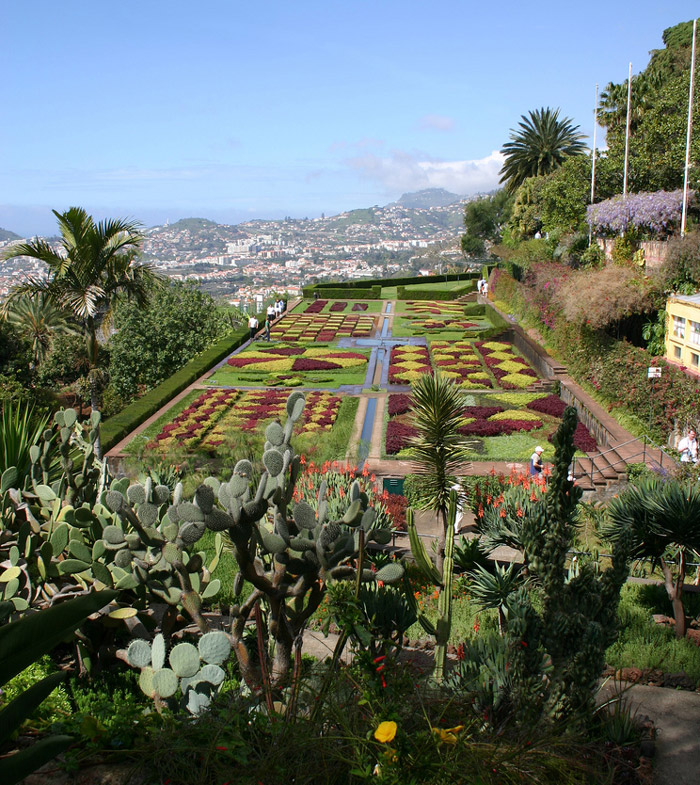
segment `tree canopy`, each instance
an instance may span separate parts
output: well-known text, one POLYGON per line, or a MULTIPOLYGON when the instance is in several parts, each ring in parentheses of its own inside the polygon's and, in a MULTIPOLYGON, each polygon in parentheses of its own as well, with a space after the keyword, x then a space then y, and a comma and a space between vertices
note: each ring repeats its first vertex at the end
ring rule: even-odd
POLYGON ((584 153, 586 148, 583 142, 584 135, 578 131, 579 126, 574 126, 570 118, 559 118, 559 111, 548 107, 529 111, 528 116, 522 115, 517 129, 511 130, 510 141, 504 144, 501 152, 505 157, 501 173, 501 183, 505 183, 506 189, 512 193, 529 177, 549 174, 562 165, 566 158, 584 153))

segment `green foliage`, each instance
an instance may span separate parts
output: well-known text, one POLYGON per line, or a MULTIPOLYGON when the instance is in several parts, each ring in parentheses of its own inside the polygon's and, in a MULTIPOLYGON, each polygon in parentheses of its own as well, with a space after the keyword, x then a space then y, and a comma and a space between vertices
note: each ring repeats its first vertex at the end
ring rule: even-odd
MULTIPOLYGON (((36 370, 36 383, 40 386, 51 388, 61 388, 72 384, 82 378, 86 377, 90 369, 90 364, 86 349, 84 337, 72 334, 60 334, 52 338, 50 349, 45 357, 36 370)), ((104 366, 102 362, 100 357, 100 365, 104 366)))
POLYGON ((104 450, 108 450, 175 396, 217 363, 248 340, 249 332, 247 328, 229 334, 190 361, 182 368, 152 390, 106 421, 102 428, 102 441, 104 450))
POLYGON ((665 309, 660 309, 657 313, 655 319, 651 319, 646 322, 642 330, 642 337, 647 342, 646 349, 651 356, 662 356, 665 352, 665 342, 668 318, 668 315, 665 309))
POLYGON ((515 192, 515 199, 511 216, 508 226, 511 238, 519 239, 532 238, 542 228, 541 209, 541 191, 546 181, 546 177, 538 176, 526 178, 515 192))
MULTIPOLYGON (((629 151, 629 191, 634 192, 678 189, 683 186, 692 23, 685 22, 664 31, 663 38, 666 48, 653 52, 650 63, 644 71, 633 77, 631 128, 629 151)), ((608 148, 605 158, 618 172, 622 172, 624 159, 627 81, 621 84, 609 84, 601 96, 599 122, 605 127, 608 148)), ((694 134, 691 146, 691 160, 697 160, 700 150, 700 138, 694 134)), ((693 128, 700 122, 700 105, 696 100, 693 113, 693 128)), ((698 188, 698 172, 691 168, 690 188, 698 188)), ((622 191, 620 182, 617 193, 622 191)))
POLYGON ((49 421, 48 415, 38 413, 32 404, 20 402, 14 404, 10 401, 3 401, 2 406, 2 422, 0 422, 0 475, 11 467, 16 467, 21 474, 28 473, 30 462, 30 447, 38 441, 49 421))
POLYGON ((660 278, 664 291, 670 291, 693 295, 700 285, 700 231, 696 230, 687 234, 683 238, 677 237, 669 240, 668 252, 660 271, 660 278))
MULTIPOLYGON (((117 594, 107 591, 82 596, 0 627, 0 686, 2 686, 53 648, 82 624, 87 616, 97 611, 113 600, 117 594)), ((0 759, 0 773, 3 783, 13 785, 64 750, 73 740, 67 736, 50 736, 21 751, 0 759)), ((66 675, 61 672, 46 677, 29 688, 0 710, 0 743, 4 742, 54 689, 66 675)))
POLYGON ((564 163, 568 157, 580 155, 586 150, 583 141, 584 135, 578 131, 579 126, 573 126, 570 118, 559 118, 559 109, 553 110, 549 107, 529 112, 527 117, 523 114, 517 130, 511 130, 510 141, 504 144, 501 151, 505 158, 501 173, 501 181, 510 193, 514 193, 527 178, 549 174, 564 163))
POLYGON ((216 306, 212 298, 193 283, 172 282, 164 285, 154 292, 147 306, 142 308, 135 302, 122 303, 116 310, 114 322, 117 330, 110 343, 111 354, 110 371, 114 388, 125 400, 131 398, 141 389, 150 389, 180 369, 191 359, 229 331, 229 323, 216 306))
POLYGON ((616 238, 614 244, 612 255, 614 265, 627 266, 632 262, 633 256, 637 249, 638 245, 634 233, 630 230, 623 235, 616 238))
POLYGON ((465 256, 476 257, 483 257, 485 250, 485 242, 496 243, 500 241, 503 228, 509 220, 513 206, 513 198, 503 189, 490 196, 468 202, 465 207, 464 223, 466 231, 461 240, 462 251, 465 256))
POLYGON ((467 282, 464 286, 457 288, 433 289, 433 288, 422 290, 400 286, 397 287, 397 300, 447 300, 452 301, 463 295, 473 292, 475 287, 473 282, 467 282))

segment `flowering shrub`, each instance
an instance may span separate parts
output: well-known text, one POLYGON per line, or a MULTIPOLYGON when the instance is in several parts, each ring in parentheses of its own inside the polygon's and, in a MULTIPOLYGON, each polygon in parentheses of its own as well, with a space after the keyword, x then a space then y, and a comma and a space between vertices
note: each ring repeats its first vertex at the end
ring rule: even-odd
POLYGON ((499 512, 500 517, 523 518, 531 504, 536 504, 546 492, 546 474, 534 476, 514 470, 507 477, 502 474, 497 475, 493 472, 489 477, 481 478, 474 484, 471 495, 471 508, 478 520, 483 519, 490 508, 499 512))
POLYGON ((670 230, 681 218, 683 191, 679 189, 671 192, 661 191, 630 194, 623 198, 621 195, 587 207, 587 221, 594 229, 611 234, 619 234, 632 228, 650 231, 659 234, 667 234, 670 230))
POLYGON ((326 498, 328 505, 328 516, 331 521, 342 518, 348 507, 348 495, 353 482, 358 481, 363 491, 369 496, 370 504, 376 511, 378 524, 382 527, 392 528, 405 531, 406 525, 405 511, 408 504, 404 496, 390 495, 387 491, 379 492, 375 476, 366 465, 359 471, 357 466, 335 461, 327 461, 321 465, 315 465, 313 461, 307 462, 302 455, 301 460, 303 467, 293 493, 293 502, 304 501, 317 510, 318 497, 322 482, 326 483, 326 498))

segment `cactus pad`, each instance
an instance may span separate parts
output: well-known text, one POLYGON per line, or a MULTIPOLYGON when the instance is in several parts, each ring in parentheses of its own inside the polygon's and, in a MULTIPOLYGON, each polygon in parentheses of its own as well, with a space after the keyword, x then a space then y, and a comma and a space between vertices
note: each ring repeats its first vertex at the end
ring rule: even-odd
POLYGON ((275 449, 269 449, 263 455, 263 463, 268 472, 271 477, 276 477, 282 473, 284 469, 284 457, 282 453, 275 449))
POLYGON ((127 491, 127 499, 132 505, 137 504, 142 504, 147 501, 144 487, 140 484, 137 483, 130 486, 127 491))
POLYGON ((122 569, 128 570, 130 568, 132 559, 132 554, 128 548, 123 548, 117 552, 114 560, 114 564, 122 569))
POLYGON ((179 532, 179 536, 185 544, 193 544, 201 538, 206 528, 204 522, 188 522, 182 526, 179 532))
POLYGON ((151 653, 152 667, 156 670, 162 668, 165 662, 165 640, 162 634, 158 633, 154 639, 151 648, 151 653))
POLYGON ((168 698, 174 695, 177 690, 179 682, 176 674, 169 668, 162 668, 154 671, 152 681, 154 692, 163 698, 168 698))
POLYGON ((243 496, 249 487, 249 481, 248 477, 242 474, 234 473, 228 484, 228 491, 232 497, 239 498, 243 496))
POLYGON ((205 634, 199 639, 198 647, 201 658, 205 663, 211 664, 220 665, 229 657, 231 650, 231 644, 228 637, 224 632, 218 631, 214 631, 205 634))
POLYGON ((169 657, 169 662, 172 669, 179 678, 195 676, 199 668, 200 662, 199 652, 193 644, 185 642, 177 644, 171 651, 169 657))
POLYGON ((165 485, 157 485, 154 489, 152 495, 152 500, 154 504, 160 505, 164 504, 168 502, 170 497, 170 489, 165 485))
POLYGON ((225 678, 225 671, 217 665, 213 664, 207 664, 201 669, 197 675, 197 679, 203 681, 207 682, 215 686, 222 684, 225 678))
POLYGON ((144 668, 151 665, 151 646, 147 641, 140 639, 135 639, 130 644, 127 650, 127 660, 132 667, 140 668, 144 668))
POLYGON ((293 515, 294 521, 299 529, 313 529, 316 525, 316 516, 312 507, 308 503, 301 501, 295 505, 293 515))
POLYGON ((216 499, 216 495, 214 490, 210 485, 202 484, 195 490, 195 500, 197 505, 205 515, 211 512, 216 499))
POLYGON ((155 693, 153 685, 153 679, 154 671, 152 667, 146 666, 141 671, 139 678, 139 685, 141 689, 148 697, 153 698, 155 693))
POLYGON ((119 512, 122 508, 124 506, 125 500, 122 494, 118 491, 110 490, 105 493, 105 504, 111 512, 119 512))
POLYGON ((403 566, 397 563, 388 563, 376 573, 375 578, 378 581, 388 584, 396 583, 404 576, 404 570, 403 566))
POLYGON ((266 438, 270 443, 272 445, 278 447, 284 443, 284 431, 281 425, 277 422, 272 422, 266 429, 265 434, 266 438))
POLYGON ((236 464, 234 468, 234 474, 240 475, 249 479, 252 475, 253 469, 252 465, 250 461, 246 459, 240 459, 236 464))
POLYGON ((103 529, 103 538, 107 548, 114 549, 114 545, 120 547, 126 543, 124 532, 119 526, 109 525, 103 529))
POLYGON ((206 527, 212 531, 223 531, 234 525, 234 521, 232 517, 218 508, 213 508, 205 517, 205 521, 206 527))
POLYGON ((189 502, 182 502, 177 507, 177 514, 180 520, 188 522, 204 522, 204 514, 200 508, 189 502))
POLYGON ((139 505, 138 510, 138 517, 144 527, 150 527, 155 525, 158 521, 158 507, 152 503, 144 502, 139 505))
POLYGON ((195 689, 190 689, 187 693, 187 710, 194 716, 198 716, 209 707, 211 700, 209 694, 197 692, 195 689))
POLYGON ((299 391, 296 391, 291 393, 287 401, 286 407, 288 416, 292 421, 298 420, 302 415, 305 404, 305 395, 299 391))

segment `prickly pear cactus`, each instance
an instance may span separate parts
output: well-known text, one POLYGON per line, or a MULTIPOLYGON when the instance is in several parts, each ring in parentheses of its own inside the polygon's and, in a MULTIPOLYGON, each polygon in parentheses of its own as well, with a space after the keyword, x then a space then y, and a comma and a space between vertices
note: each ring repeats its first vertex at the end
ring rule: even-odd
POLYGON ((158 707, 179 693, 181 697, 181 705, 196 716, 209 707, 212 697, 220 688, 225 678, 223 666, 231 652, 231 644, 227 635, 220 631, 211 631, 201 637, 197 647, 190 642, 177 643, 167 653, 165 640, 162 634, 156 635, 152 643, 141 639, 133 640, 127 650, 126 657, 130 665, 141 670, 139 685, 143 692, 154 700, 158 707))

